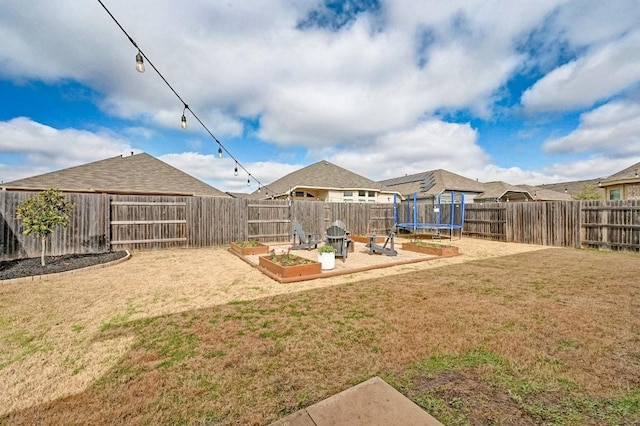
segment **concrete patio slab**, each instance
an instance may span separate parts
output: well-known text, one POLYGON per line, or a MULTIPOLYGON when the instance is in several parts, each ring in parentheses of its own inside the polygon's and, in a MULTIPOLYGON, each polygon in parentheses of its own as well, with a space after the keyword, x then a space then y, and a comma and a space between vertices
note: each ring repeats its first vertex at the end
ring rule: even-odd
POLYGON ((438 421, 421 408, 377 376, 318 403, 290 415, 272 424, 271 426, 336 426, 340 425, 359 426, 444 426, 438 421))

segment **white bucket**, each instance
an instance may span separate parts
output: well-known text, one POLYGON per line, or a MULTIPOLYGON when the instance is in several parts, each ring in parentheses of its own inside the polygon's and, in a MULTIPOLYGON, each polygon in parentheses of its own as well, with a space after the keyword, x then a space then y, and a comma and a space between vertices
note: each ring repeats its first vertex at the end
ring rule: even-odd
POLYGON ((335 253, 331 252, 327 253, 318 253, 318 260, 321 264, 321 269, 324 270, 329 270, 334 269, 335 265, 335 253))

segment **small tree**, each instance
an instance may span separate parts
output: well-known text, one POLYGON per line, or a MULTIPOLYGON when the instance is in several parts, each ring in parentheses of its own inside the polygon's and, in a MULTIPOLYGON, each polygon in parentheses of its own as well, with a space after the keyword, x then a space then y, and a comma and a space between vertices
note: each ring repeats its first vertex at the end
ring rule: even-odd
POLYGON ((599 200, 603 199, 601 192, 595 185, 585 184, 582 189, 582 190, 574 194, 572 198, 575 200, 599 200))
POLYGON ((59 225, 65 228, 69 225, 71 212, 75 206, 73 202, 65 199, 64 195, 57 189, 49 189, 31 198, 25 200, 17 207, 16 212, 17 219, 22 221, 24 235, 28 235, 32 234, 41 238, 41 265, 45 266, 45 259, 46 241, 50 234, 54 232, 59 225))

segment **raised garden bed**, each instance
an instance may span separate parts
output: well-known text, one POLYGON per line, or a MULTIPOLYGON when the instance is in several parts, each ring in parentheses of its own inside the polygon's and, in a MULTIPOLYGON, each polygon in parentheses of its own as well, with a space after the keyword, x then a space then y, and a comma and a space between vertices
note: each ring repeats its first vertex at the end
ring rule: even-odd
POLYGON ((422 253, 429 254, 442 257, 446 257, 455 256, 459 254, 458 246, 446 246, 442 245, 432 244, 421 242, 410 242, 408 243, 402 243, 402 249, 405 250, 422 253))
POLYGON ((259 256, 259 265, 268 271, 283 278, 303 277, 304 276, 321 274, 321 263, 313 260, 308 259, 287 253, 287 254, 263 256, 259 256))
POLYGON ((232 242, 230 246, 230 250, 242 256, 262 254, 265 254, 269 252, 269 246, 255 241, 240 241, 238 242, 232 242))

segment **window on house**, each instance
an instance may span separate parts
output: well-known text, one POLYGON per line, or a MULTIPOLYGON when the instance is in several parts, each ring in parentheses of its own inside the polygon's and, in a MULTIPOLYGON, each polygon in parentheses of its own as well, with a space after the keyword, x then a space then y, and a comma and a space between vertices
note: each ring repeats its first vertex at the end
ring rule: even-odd
POLYGON ((312 194, 305 191, 295 191, 294 196, 296 198, 314 198, 316 197, 312 194))
POLYGON ((374 191, 369 191, 368 194, 369 197, 375 197, 375 195, 376 195, 374 191))
POLYGON ((352 197, 353 195, 353 191, 344 191, 343 194, 344 197, 352 197))
POLYGON ((621 200, 621 189, 611 189, 609 192, 609 200, 621 200))
POLYGON ((360 196, 358 197, 365 197, 366 195, 366 193, 367 191, 360 190, 358 195, 360 196))

